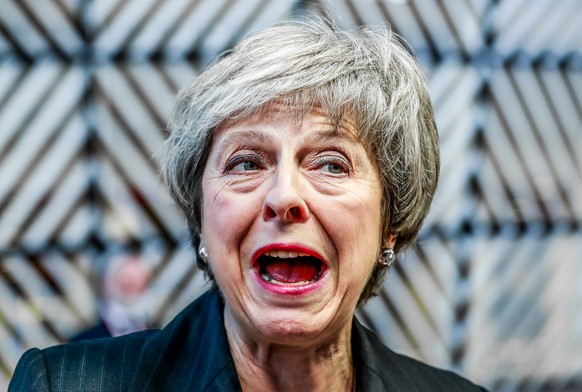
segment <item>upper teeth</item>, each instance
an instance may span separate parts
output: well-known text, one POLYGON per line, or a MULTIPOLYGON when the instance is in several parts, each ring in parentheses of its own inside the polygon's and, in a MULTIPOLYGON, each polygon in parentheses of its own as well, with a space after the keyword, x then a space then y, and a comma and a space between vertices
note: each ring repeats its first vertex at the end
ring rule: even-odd
POLYGON ((265 253, 266 256, 274 257, 279 258, 293 258, 301 256, 309 256, 309 255, 302 253, 293 251, 275 250, 274 251, 270 251, 265 253))

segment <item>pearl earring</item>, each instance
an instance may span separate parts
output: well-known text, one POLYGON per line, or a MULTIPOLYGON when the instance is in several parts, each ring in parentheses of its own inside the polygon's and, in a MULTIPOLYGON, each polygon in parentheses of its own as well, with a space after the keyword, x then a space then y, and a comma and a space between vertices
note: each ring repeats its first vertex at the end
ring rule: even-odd
POLYGON ((391 248, 383 248, 380 254, 380 256, 378 260, 378 263, 385 267, 389 267, 394 263, 395 259, 395 253, 393 249, 391 248))
POLYGON ((198 249, 198 254, 201 260, 206 264, 208 264, 208 254, 207 250, 205 246, 200 246, 199 251, 198 249))

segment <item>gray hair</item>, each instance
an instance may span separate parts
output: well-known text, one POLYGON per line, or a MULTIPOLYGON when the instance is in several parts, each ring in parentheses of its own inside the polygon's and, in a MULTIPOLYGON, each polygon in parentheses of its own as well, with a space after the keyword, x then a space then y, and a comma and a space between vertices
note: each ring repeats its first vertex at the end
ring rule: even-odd
MULTIPOLYGON (((382 214, 382 240, 392 234, 397 236, 395 251, 400 251, 413 243, 427 214, 436 188, 439 171, 438 136, 425 78, 406 43, 387 27, 363 27, 356 30, 342 30, 326 20, 313 17, 306 20, 282 23, 249 36, 220 58, 178 95, 169 124, 170 133, 164 170, 165 180, 175 201, 187 218, 194 248, 199 247, 200 237, 202 200, 202 178, 215 130, 221 123, 245 119, 263 110, 275 101, 285 103, 295 109, 299 121, 317 104, 337 125, 344 116, 352 116, 361 141, 378 169, 383 187, 382 214)), ((381 283, 385 269, 376 267, 361 298, 362 302, 373 295, 381 283)), ((212 272, 207 265, 200 265, 213 281, 212 272)))

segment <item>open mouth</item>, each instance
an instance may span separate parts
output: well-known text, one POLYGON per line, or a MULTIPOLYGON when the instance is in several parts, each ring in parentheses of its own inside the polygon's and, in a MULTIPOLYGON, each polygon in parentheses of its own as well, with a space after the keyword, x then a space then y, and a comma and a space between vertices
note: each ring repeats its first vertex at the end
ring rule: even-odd
POLYGON ((273 250, 264 253, 258 257, 255 266, 261 279, 271 284, 288 285, 303 285, 318 281, 322 276, 326 268, 324 263, 317 257, 303 253, 293 251, 279 250, 273 250))

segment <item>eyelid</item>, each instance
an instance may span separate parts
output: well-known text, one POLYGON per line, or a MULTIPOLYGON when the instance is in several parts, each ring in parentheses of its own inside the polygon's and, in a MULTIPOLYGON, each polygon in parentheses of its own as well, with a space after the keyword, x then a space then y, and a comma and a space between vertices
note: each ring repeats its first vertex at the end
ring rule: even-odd
POLYGON ((313 160, 316 166, 320 166, 327 163, 335 163, 340 165, 344 167, 347 175, 351 175, 353 171, 353 168, 350 160, 345 154, 340 151, 336 150, 330 150, 326 149, 318 152, 313 160), (329 152, 331 154, 325 154, 329 152))
POLYGON ((260 154, 248 152, 246 153, 235 153, 226 161, 223 173, 227 174, 232 171, 235 166, 243 162, 248 161, 256 163, 261 169, 266 167, 266 161, 260 154))

